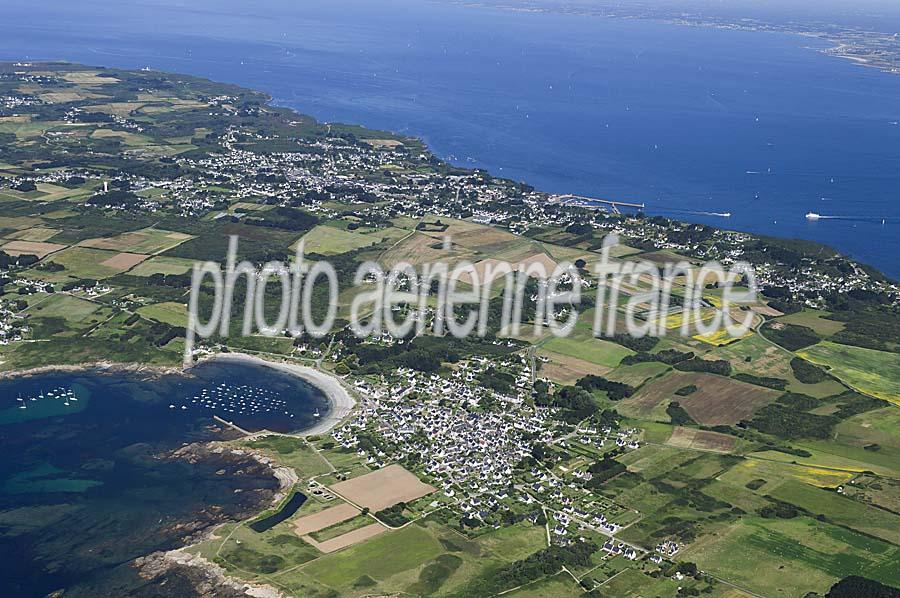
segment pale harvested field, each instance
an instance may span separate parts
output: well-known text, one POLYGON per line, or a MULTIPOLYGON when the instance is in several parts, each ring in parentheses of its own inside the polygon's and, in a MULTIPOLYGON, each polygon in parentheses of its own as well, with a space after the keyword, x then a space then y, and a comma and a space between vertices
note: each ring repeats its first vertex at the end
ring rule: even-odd
POLYGON ((782 393, 777 391, 723 377, 710 374, 693 374, 701 377, 698 391, 686 397, 678 397, 679 402, 696 422, 706 425, 733 425, 745 419, 751 419, 753 414, 762 407, 772 402, 782 393))
POLYGON ((401 141, 392 139, 365 139, 364 142, 374 147, 385 147, 392 148, 404 145, 401 141))
POLYGON ((772 402, 781 394, 780 392, 717 375, 704 373, 672 371, 663 377, 644 386, 634 395, 620 403, 633 415, 646 417, 653 413, 655 407, 664 401, 677 401, 697 423, 708 425, 735 424, 750 417, 761 407, 772 402), (694 385, 698 387, 695 392, 687 396, 677 396, 674 391, 689 385, 694 385))
POLYGON ((422 233, 418 232, 412 236, 402 241, 396 246, 388 250, 381 256, 380 263, 383 268, 388 268, 398 263, 407 262, 414 265, 418 265, 443 261, 451 265, 463 259, 472 259, 473 254, 461 248, 454 242, 450 251, 445 251, 442 247, 442 240, 422 233))
POLYGON ((140 102, 112 102, 114 103, 102 104, 98 104, 91 107, 92 111, 104 112, 124 117, 128 116, 131 111, 136 110, 144 106, 144 103, 140 102))
POLYGON ((435 236, 450 234, 454 243, 471 250, 492 254, 502 251, 512 245, 522 244, 522 238, 504 230, 487 226, 483 226, 475 229, 457 232, 451 228, 445 233, 429 233, 435 236))
POLYGON ((545 269, 549 274, 553 272, 557 266, 557 263, 548 255, 544 253, 537 253, 522 260, 519 263, 524 269, 535 264, 542 264, 545 269))
POLYGON ((682 262, 690 264, 690 260, 686 257, 665 250, 655 252, 640 254, 642 255, 633 256, 633 259, 645 260, 656 264, 660 266, 664 266, 667 264, 674 264, 682 262))
POLYGON ((18 230, 22 230, 34 227, 42 223, 41 219, 26 216, 14 217, 8 217, 0 216, 0 228, 8 228, 18 230))
POLYGON ((343 503, 319 512, 299 518, 293 522, 294 530, 297 534, 302 536, 330 527, 359 515, 360 511, 355 507, 347 503, 343 503))
POLYGON ((45 242, 60 232, 59 230, 43 227, 35 227, 19 231, 5 236, 10 239, 33 242, 45 242))
POLYGON ((401 502, 409 502, 434 492, 435 488, 422 482, 414 475, 399 465, 394 464, 364 475, 330 486, 333 491, 356 504, 368 507, 371 511, 376 512, 401 502))
POLYGON ((309 536, 304 536, 303 539, 320 551, 324 553, 330 553, 366 540, 387 531, 387 528, 377 523, 376 523, 357 529, 337 537, 322 542, 318 542, 309 536))
MULTIPOLYGON (((501 279, 505 271, 500 269, 498 265, 504 262, 501 260, 490 258, 478 262, 473 265, 479 281, 482 285, 488 283, 488 277, 487 275, 490 268, 490 282, 496 281, 499 289, 503 283, 501 279)), ((557 265, 549 255, 542 253, 527 256, 518 262, 510 262, 510 268, 514 273, 520 266, 524 272, 534 264, 542 264, 545 272, 548 278, 553 273, 557 265)), ((472 278, 469 272, 463 272, 459 278, 461 282, 472 283, 472 278)), ((536 273, 541 274, 540 266, 534 266, 536 273)))
POLYGON ((68 246, 57 244, 40 242, 24 241, 12 241, 2 246, 2 250, 10 255, 15 256, 29 254, 33 254, 40 258, 55 252, 66 248, 68 246))
POLYGON ((139 264, 150 257, 149 255, 142 254, 120 253, 102 262, 101 265, 118 270, 127 270, 139 264))
POLYGON ((159 256, 150 259, 144 262, 130 272, 131 275, 148 277, 158 273, 166 275, 178 275, 186 273, 192 270, 194 262, 188 259, 159 256))
POLYGON ((128 232, 112 237, 88 239, 77 244, 82 247, 139 253, 155 254, 170 249, 193 237, 187 234, 149 228, 141 230, 128 232))
POLYGON ((51 104, 58 103, 65 103, 82 100, 104 98, 105 96, 87 91, 81 90, 66 90, 66 91, 42 93, 37 96, 42 100, 51 104))
POLYGON ((572 384, 581 378, 589 374, 604 375, 611 371, 611 368, 602 366, 574 357, 541 349, 537 351, 539 355, 549 358, 549 362, 541 363, 538 373, 539 377, 546 377, 563 384, 572 384))
MULTIPOLYGON (((498 280, 504 275, 505 270, 500 270, 497 265, 502 263, 498 260, 492 258, 479 261, 473 265, 475 272, 480 283, 483 285, 490 281, 491 282, 498 280), (486 276, 490 267, 490 277, 486 276)), ((459 280, 468 284, 472 284, 472 276, 467 270, 460 275, 459 280)), ((498 288, 504 283, 497 281, 498 288)), ((511 264, 513 272, 516 269, 511 264)))
POLYGON ((735 438, 731 436, 714 432, 699 430, 692 428, 678 427, 673 430, 672 436, 668 439, 667 444, 677 447, 726 453, 730 452, 734 449, 735 443, 735 438))
POLYGON ((100 71, 75 71, 64 74, 61 78, 76 84, 85 86, 104 85, 119 82, 119 79, 111 76, 105 76, 101 77, 100 71))
POLYGON ((750 309, 756 313, 768 317, 777 317, 783 315, 783 313, 767 305, 760 304, 758 305, 753 305, 750 309))

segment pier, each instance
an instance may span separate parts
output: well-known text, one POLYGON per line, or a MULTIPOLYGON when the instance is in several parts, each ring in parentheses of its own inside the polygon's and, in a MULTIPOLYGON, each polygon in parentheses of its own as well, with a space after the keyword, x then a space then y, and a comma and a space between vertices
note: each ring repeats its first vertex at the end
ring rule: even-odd
POLYGON ((241 433, 245 436, 252 436, 254 433, 248 431, 240 427, 234 423, 226 420, 222 418, 217 415, 213 415, 213 419, 224 425, 233 429, 241 433))
POLYGON ((559 202, 565 205, 579 205, 583 207, 592 207, 587 204, 603 204, 611 207, 613 211, 617 214, 621 213, 618 208, 619 206, 624 207, 640 209, 645 209, 645 204, 602 199, 588 197, 571 194, 566 194, 562 195, 556 195, 552 196, 553 201, 559 202))

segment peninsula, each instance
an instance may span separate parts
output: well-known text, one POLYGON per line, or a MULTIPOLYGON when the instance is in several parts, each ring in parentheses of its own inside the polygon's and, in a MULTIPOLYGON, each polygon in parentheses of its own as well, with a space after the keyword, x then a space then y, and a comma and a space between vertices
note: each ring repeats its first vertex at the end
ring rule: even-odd
MULTIPOLYGON (((900 287, 878 271, 813 242, 767 238, 663 218, 636 209, 564 204, 528 184, 441 162, 419 139, 350 125, 323 122, 274 105, 260 92, 185 75, 57 63, 0 64, 0 372, 98 362, 177 368, 182 360, 193 263, 224 258, 230 236, 240 236, 240 259, 256 264, 289 260, 301 239, 309 256, 334 265, 340 290, 337 320, 327 336, 215 336, 197 342, 195 360, 265 363, 305 379, 329 395, 332 413, 306 434, 259 433, 219 441, 214 450, 250 455, 283 472, 280 500, 264 513, 216 526, 175 553, 136 562, 148 583, 191 570, 194 590, 310 597, 389 595, 483 596, 672 595, 750 596, 852 594, 841 588, 900 586, 900 342, 900 287), (573 263, 584 272, 582 323, 569 336, 504 337, 490 319, 488 335, 461 339, 431 335, 358 337, 346 327, 359 263, 422 264, 440 259, 449 262, 573 263), (690 332, 657 338, 594 337, 589 327, 598 281, 591 272, 609 232, 622 239, 611 258, 618 263, 749 262, 756 270, 761 300, 733 308, 754 318, 754 328, 741 338, 696 330, 721 305, 722 287, 704 287, 701 310, 676 309, 661 325, 690 332)), ((239 330, 245 304, 236 292, 231 329, 239 330)), ((639 282, 625 289, 614 313, 643 288, 639 282)), ((676 286, 672 307, 684 306, 684 288, 676 286)), ((329 307, 313 300, 317 317, 329 307)), ((207 288, 200 305, 214 302, 207 288)))

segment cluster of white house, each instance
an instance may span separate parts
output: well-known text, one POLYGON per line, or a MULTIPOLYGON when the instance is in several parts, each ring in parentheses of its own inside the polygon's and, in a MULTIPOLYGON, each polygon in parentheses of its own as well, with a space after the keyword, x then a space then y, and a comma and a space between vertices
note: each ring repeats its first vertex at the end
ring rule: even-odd
MULTIPOLYGON (((599 502, 582 484, 592 476, 587 471, 573 470, 569 479, 562 479, 541 465, 532 467, 529 472, 514 471, 524 458, 531 456, 535 443, 563 445, 567 429, 554 418, 556 409, 534 406, 527 399, 531 394, 531 367, 525 355, 513 354, 506 357, 489 359, 477 357, 459 362, 452 376, 446 377, 399 368, 394 376, 354 383, 361 402, 354 418, 332 432, 334 439, 346 448, 354 448, 374 466, 383 466, 393 461, 409 462, 411 456, 425 478, 454 500, 463 516, 473 519, 484 519, 505 501, 515 501, 538 508, 544 506, 555 515, 554 534, 557 542, 565 542, 581 529, 592 529, 608 535, 615 534, 621 527, 608 519, 599 502), (511 392, 503 394, 479 385, 479 378, 489 367, 515 374, 511 392), (376 435, 380 443, 367 452, 357 440, 361 434, 376 435), (493 408, 482 408, 489 396, 493 408)), ((587 426, 577 430, 578 441, 598 448, 615 438, 616 446, 638 448, 635 429, 619 431, 608 427, 594 428, 587 426)))

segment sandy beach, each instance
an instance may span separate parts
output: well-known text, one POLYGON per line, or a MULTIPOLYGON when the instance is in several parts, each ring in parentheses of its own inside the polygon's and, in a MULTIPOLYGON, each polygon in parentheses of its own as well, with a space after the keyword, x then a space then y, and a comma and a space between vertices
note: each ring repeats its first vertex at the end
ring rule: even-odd
POLYGON ((324 393, 330 404, 330 410, 312 427, 302 430, 299 434, 304 436, 325 434, 337 425, 351 413, 356 404, 355 400, 339 380, 335 377, 313 368, 294 364, 270 361, 251 355, 243 353, 219 353, 209 359, 217 361, 231 361, 243 363, 250 363, 275 369, 298 377, 313 385, 324 393))

